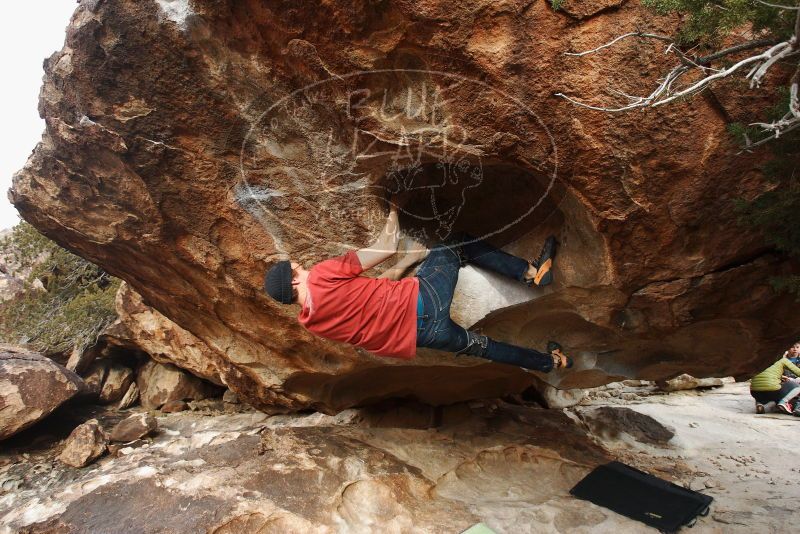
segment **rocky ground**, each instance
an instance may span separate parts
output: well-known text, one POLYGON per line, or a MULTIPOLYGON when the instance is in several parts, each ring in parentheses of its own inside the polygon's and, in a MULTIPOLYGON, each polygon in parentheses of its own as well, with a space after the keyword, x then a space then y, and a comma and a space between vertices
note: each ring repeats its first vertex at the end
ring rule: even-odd
MULTIPOLYGON (((160 431, 153 437, 112 448, 112 453, 83 469, 67 467, 55 458, 74 423, 51 424, 33 440, 30 429, 5 442, 0 458, 0 532, 187 533, 282 532, 459 532, 481 521, 499 533, 542 532, 648 532, 652 529, 570 496, 569 489, 596 465, 615 458, 715 497, 710 516, 700 519, 693 532, 772 532, 797 523, 798 469, 794 452, 799 419, 788 416, 754 414, 746 383, 728 384, 718 389, 665 394, 647 383, 629 382, 591 391, 578 406, 558 411, 504 401, 462 403, 442 408, 400 402, 328 416, 316 413, 272 416, 214 401, 194 406, 195 411, 156 415, 160 431)), ((95 417, 105 429, 128 414, 94 409, 75 418, 95 417)))

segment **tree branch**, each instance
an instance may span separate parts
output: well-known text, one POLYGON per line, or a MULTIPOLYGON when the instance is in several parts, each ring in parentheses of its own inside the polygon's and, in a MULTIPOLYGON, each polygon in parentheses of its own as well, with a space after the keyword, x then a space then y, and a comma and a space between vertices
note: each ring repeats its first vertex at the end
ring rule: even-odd
POLYGON ((770 7, 786 10, 800 10, 800 6, 790 6, 770 3, 763 0, 757 0, 757 2, 770 7))
POLYGON ((609 42, 594 49, 577 53, 565 52, 564 55, 576 57, 580 57, 597 52, 603 49, 611 46, 621 40, 631 37, 650 38, 670 43, 675 42, 672 38, 655 34, 644 33, 639 31, 631 32, 621 35, 609 42))
MULTIPOLYGON (((672 38, 640 31, 626 33, 594 49, 576 53, 564 53, 569 56, 580 57, 600 51, 630 37, 655 39, 669 43, 664 53, 674 53, 681 62, 670 70, 653 91, 647 96, 630 95, 613 87, 608 90, 617 97, 627 99, 626 103, 615 106, 592 105, 558 91, 555 96, 566 100, 577 106, 598 111, 616 113, 641 108, 661 106, 698 93, 717 81, 746 70, 745 78, 750 80, 750 88, 759 87, 770 69, 779 62, 800 53, 800 7, 779 6, 774 7, 797 10, 794 35, 784 41, 779 42, 774 39, 758 39, 738 44, 702 57, 691 57, 679 48, 672 38), (746 57, 725 68, 710 68, 711 64, 719 59, 743 52, 765 47, 769 48, 757 54, 746 57), (703 76, 682 86, 677 82, 691 71, 700 71, 703 76)), ((766 123, 752 123, 766 132, 771 132, 770 136, 755 143, 747 142, 747 148, 754 147, 776 138, 800 126, 800 64, 798 64, 790 82, 790 93, 789 112, 782 119, 766 123)))
POLYGON ((726 56, 736 53, 764 46, 770 46, 776 44, 775 39, 760 39, 739 44, 703 57, 698 58, 694 61, 700 65, 704 65, 726 56))

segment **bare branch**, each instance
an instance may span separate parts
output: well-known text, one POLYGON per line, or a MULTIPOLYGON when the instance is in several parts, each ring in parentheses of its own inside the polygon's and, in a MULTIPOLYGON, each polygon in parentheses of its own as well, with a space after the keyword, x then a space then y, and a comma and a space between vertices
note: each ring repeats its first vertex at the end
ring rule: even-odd
MULTIPOLYGON (((684 50, 670 37, 638 31, 626 33, 594 49, 576 53, 564 53, 569 56, 579 57, 598 52, 630 37, 654 39, 669 43, 664 54, 675 54, 679 62, 659 82, 656 88, 647 96, 630 95, 615 88, 608 88, 609 92, 623 102, 613 106, 592 105, 560 92, 554 95, 583 108, 606 112, 618 113, 640 108, 661 106, 703 91, 715 82, 733 75, 746 72, 744 77, 750 80, 750 88, 759 87, 771 68, 782 61, 800 54, 800 7, 778 5, 759 0, 764 5, 777 8, 797 11, 794 35, 782 42, 772 39, 757 39, 735 45, 705 56, 698 57, 684 50), (711 67, 712 63, 720 59, 747 51, 752 51, 763 47, 767 49, 739 60, 727 67, 711 67), (698 72, 703 75, 683 85, 679 83, 688 72, 698 72)), ((767 138, 752 143, 746 136, 746 149, 758 146, 800 127, 800 64, 798 64, 790 82, 790 97, 788 113, 779 120, 751 124, 770 134, 767 138)))
POLYGON ((770 3, 763 0, 756 0, 757 2, 770 7, 787 10, 800 10, 800 6, 790 6, 770 3))
POLYGON ((789 110, 792 115, 797 118, 800 118, 800 103, 798 94, 800 86, 800 63, 792 76, 790 83, 790 95, 789 110))
POLYGON ((577 53, 565 52, 564 55, 576 57, 580 57, 597 52, 603 49, 611 46, 621 40, 631 37, 649 38, 659 40, 670 43, 674 43, 674 39, 668 37, 655 34, 644 33, 639 31, 635 31, 619 36, 611 41, 594 49, 577 53))
POLYGON ((776 44, 775 39, 761 39, 738 44, 706 56, 700 57, 695 60, 699 65, 704 65, 726 56, 736 53, 765 46, 770 46, 776 44))
POLYGON ((780 43, 772 47, 766 52, 756 57, 764 61, 752 74, 750 86, 751 88, 760 86, 762 80, 771 66, 794 50, 791 40, 789 41, 780 43))
POLYGON ((776 132, 776 133, 766 138, 760 140, 754 143, 748 143, 744 149, 748 151, 752 149, 767 143, 778 138, 783 135, 800 127, 800 120, 797 120, 793 125, 789 127, 784 129, 780 132, 776 132))

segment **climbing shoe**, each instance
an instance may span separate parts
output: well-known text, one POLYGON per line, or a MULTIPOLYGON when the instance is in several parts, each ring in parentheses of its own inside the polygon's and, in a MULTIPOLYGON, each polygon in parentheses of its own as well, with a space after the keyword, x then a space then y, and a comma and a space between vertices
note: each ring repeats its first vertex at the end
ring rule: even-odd
POLYGON ((553 358, 553 370, 562 369, 568 369, 573 367, 573 360, 569 357, 563 354, 561 345, 558 343, 550 340, 547 345, 547 351, 553 358))
POLYGON ((535 285, 541 287, 548 285, 552 283, 553 277, 552 269, 557 247, 556 237, 552 235, 547 237, 538 257, 530 262, 537 270, 533 278, 526 279, 526 284, 529 286, 535 285))
POLYGON ((765 409, 764 405, 760 403, 756 403, 756 410, 755 408, 756 414, 763 414, 765 413, 765 409))

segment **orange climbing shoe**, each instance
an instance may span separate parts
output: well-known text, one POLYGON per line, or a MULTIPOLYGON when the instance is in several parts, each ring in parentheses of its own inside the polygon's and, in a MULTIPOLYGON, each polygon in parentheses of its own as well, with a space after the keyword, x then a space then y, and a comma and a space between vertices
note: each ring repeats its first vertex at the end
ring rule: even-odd
POLYGON ((547 350, 553 358, 553 370, 560 369, 568 369, 573 367, 573 360, 569 357, 563 354, 561 345, 553 341, 549 341, 547 345, 547 350))
POLYGON ((541 287, 548 285, 552 283, 553 277, 552 269, 557 247, 556 237, 552 235, 547 237, 537 259, 529 261, 537 270, 533 278, 526 279, 526 284, 529 286, 535 285, 541 287))

